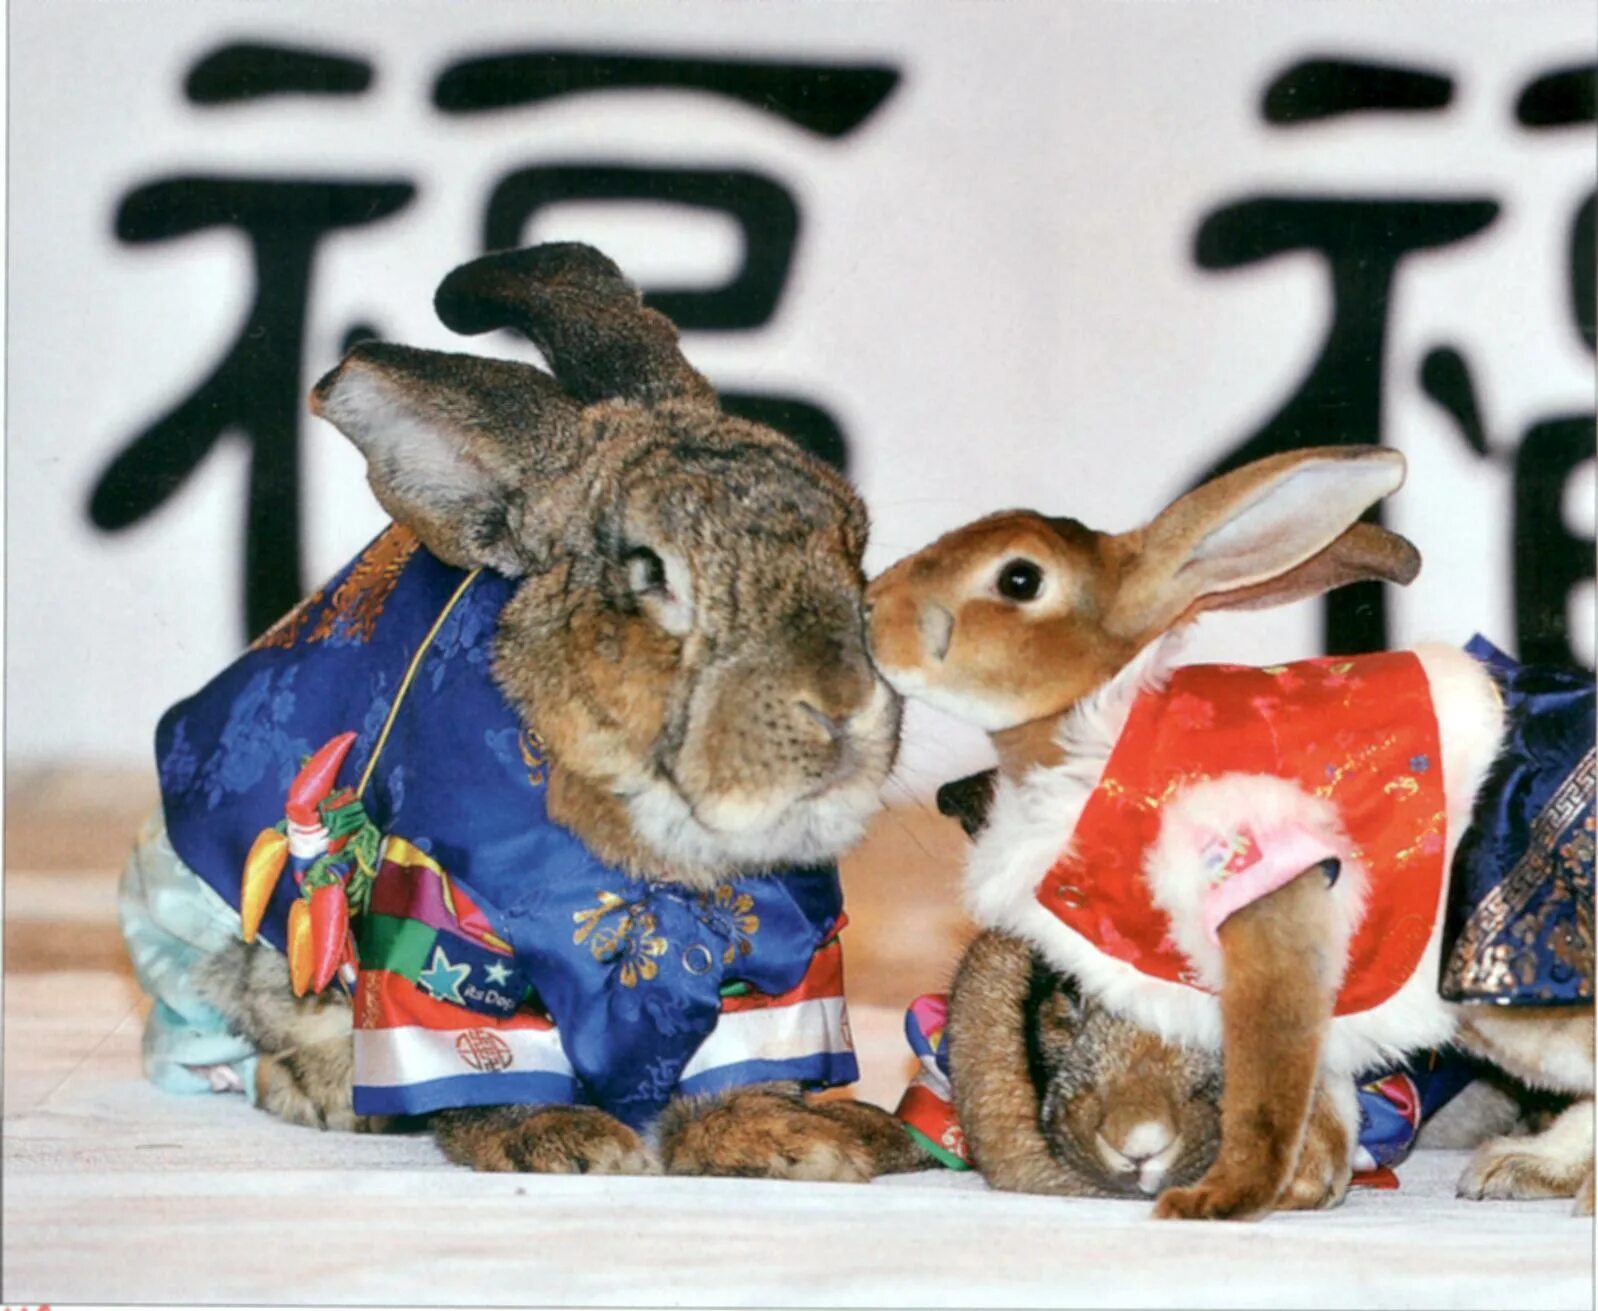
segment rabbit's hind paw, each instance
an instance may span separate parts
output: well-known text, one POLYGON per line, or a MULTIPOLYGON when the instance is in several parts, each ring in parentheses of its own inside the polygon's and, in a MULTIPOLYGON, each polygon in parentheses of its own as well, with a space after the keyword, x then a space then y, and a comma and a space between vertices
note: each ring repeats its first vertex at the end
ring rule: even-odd
POLYGON ((352 1108, 352 1053, 348 1038, 259 1056, 256 1071, 256 1099, 258 1106, 290 1123, 311 1128, 350 1132, 381 1131, 381 1118, 357 1116, 352 1108))
POLYGON ((708 1098, 680 1099, 669 1106, 659 1126, 663 1157, 667 1173, 831 1182, 865 1182, 884 1170, 914 1168, 910 1154, 899 1164, 898 1157, 910 1143, 898 1125, 877 1123, 876 1117, 889 1122, 887 1114, 859 1103, 809 1104, 789 1085, 770 1085, 708 1098))
POLYGON ((614 1175, 642 1175, 658 1173, 659 1165, 637 1132, 597 1108, 568 1106, 525 1107, 503 1106, 442 1111, 433 1117, 432 1126, 440 1148, 450 1160, 479 1171, 614 1175))
POLYGON ((1592 1214, 1593 1130, 1593 1099, 1584 1097, 1563 1110, 1545 1131, 1531 1136, 1490 1138, 1475 1151, 1456 1188, 1458 1196, 1474 1199, 1525 1199, 1563 1197, 1577 1198, 1577 1214, 1592 1214))

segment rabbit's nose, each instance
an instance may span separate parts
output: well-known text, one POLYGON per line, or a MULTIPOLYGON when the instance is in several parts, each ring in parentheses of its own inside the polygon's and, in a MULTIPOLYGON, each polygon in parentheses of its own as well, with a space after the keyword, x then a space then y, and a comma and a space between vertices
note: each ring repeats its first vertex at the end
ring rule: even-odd
POLYGON ((1102 1132, 1096 1134, 1096 1146, 1101 1158, 1115 1175, 1135 1184, 1137 1190, 1147 1195, 1153 1195, 1162 1189, 1167 1171, 1180 1150, 1181 1139, 1169 1122, 1162 1120, 1146 1120, 1133 1125, 1121 1138, 1118 1146, 1113 1146, 1102 1132))

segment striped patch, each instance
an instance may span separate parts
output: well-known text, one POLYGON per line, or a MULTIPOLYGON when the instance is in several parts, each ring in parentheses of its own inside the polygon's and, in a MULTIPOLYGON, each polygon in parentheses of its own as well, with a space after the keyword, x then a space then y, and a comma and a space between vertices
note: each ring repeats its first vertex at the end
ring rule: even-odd
MULTIPOLYGON (((355 1110, 358 1114, 419 1114, 450 1107, 515 1104, 579 1104, 587 1101, 561 1046, 557 1029, 548 1017, 527 1006, 501 1019, 429 996, 403 971, 363 968, 356 991, 355 1110)), ((721 1019, 684 1069, 680 1087, 685 1094, 702 1094, 774 1079, 832 1086, 858 1080, 844 996, 841 943, 835 938, 815 952, 804 979, 789 992, 776 996, 747 991, 723 998, 721 1019)))

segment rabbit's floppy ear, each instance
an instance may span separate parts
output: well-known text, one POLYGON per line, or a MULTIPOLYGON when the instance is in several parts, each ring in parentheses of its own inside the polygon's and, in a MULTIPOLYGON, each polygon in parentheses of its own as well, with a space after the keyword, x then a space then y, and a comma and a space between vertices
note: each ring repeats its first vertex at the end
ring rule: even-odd
POLYGON ((1354 582, 1374 579, 1407 586, 1418 575, 1421 565, 1421 553, 1408 539, 1379 525, 1359 521, 1311 559, 1281 575, 1252 586, 1201 597, 1189 608, 1188 616, 1210 609, 1258 609, 1269 608, 1312 597, 1354 582))
POLYGON ((523 249, 489 254, 457 268, 442 281, 434 300, 439 319, 454 332, 473 335, 504 327, 518 328, 538 347, 563 387, 584 405, 611 398, 649 403, 682 398, 715 408, 718 400, 709 383, 680 354, 676 327, 663 314, 644 306, 639 293, 612 261, 591 247, 576 243, 550 243, 523 249))
POLYGON ((1201 609, 1229 606, 1255 608, 1280 604, 1369 576, 1407 583, 1419 569, 1419 555, 1406 540, 1372 525, 1356 525, 1362 512, 1403 484, 1406 464, 1400 452, 1374 447, 1329 447, 1290 452, 1264 459, 1212 480, 1177 500, 1145 527, 1116 540, 1131 555, 1106 618, 1106 627, 1125 637, 1146 637, 1201 609))
POLYGON ((578 421, 579 406, 546 375, 532 365, 424 350, 375 341, 360 343, 311 391, 311 410, 339 428, 366 455, 369 483, 383 507, 399 522, 413 529, 426 547, 448 563, 467 568, 486 565, 515 576, 544 561, 549 531, 564 517, 558 503, 584 453, 578 421))

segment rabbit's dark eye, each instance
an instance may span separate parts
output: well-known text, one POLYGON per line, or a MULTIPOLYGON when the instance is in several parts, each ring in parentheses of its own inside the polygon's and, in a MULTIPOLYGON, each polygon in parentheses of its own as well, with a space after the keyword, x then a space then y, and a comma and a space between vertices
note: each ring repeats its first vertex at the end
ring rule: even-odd
POLYGON ((636 593, 660 592, 665 590, 667 581, 665 565, 658 554, 646 547, 639 547, 631 550, 625 555, 629 584, 636 593))
POLYGON ((1000 594, 1008 599, 1024 602, 1033 600, 1038 596, 1043 580, 1043 573, 1039 566, 1028 560, 1018 558, 1009 561, 1001 568, 997 581, 997 587, 1000 594))

